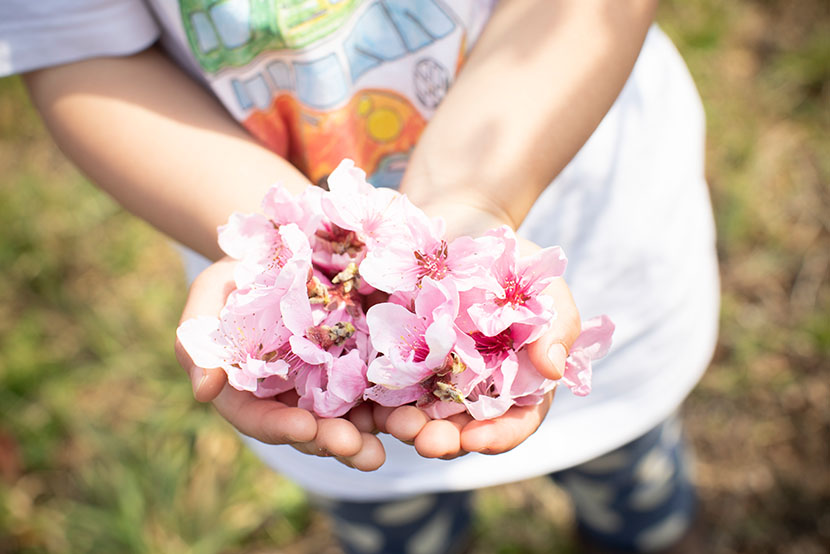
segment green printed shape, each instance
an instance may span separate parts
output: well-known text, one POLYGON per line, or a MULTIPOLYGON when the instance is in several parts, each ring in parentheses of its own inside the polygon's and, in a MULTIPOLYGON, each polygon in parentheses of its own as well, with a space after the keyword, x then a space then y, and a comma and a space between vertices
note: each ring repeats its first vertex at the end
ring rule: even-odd
POLYGON ((180 13, 190 49, 204 71, 214 74, 227 67, 239 67, 249 63, 264 51, 304 48, 336 31, 354 11, 361 0, 342 0, 338 2, 322 0, 311 6, 305 0, 179 0, 180 13))

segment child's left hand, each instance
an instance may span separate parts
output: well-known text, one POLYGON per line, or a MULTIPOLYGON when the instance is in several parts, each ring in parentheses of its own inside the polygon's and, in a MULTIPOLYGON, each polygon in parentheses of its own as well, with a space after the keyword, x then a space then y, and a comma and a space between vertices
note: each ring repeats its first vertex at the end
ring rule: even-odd
MULTIPOLYGON (((176 354, 180 364, 191 377, 194 396, 200 402, 212 402, 217 411, 241 433, 268 444, 286 444, 308 455, 336 458, 341 463, 362 471, 372 471, 379 468, 385 461, 385 452, 378 438, 371 433, 371 418, 366 407, 359 406, 342 418, 320 418, 308 411, 297 407, 297 394, 287 393, 271 399, 258 398, 248 392, 237 390, 228 384, 225 372, 220 368, 198 368, 177 339, 176 354)), ((199 316, 214 316, 219 313, 235 285, 233 279, 234 261, 226 258, 209 266, 193 283, 182 316, 182 321, 199 316)))

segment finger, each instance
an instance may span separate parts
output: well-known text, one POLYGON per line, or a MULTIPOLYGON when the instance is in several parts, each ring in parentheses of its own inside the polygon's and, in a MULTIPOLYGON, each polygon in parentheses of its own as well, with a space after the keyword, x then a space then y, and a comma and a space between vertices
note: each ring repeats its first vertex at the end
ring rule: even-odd
POLYGON ((288 407, 284 404, 272 399, 260 399, 247 392, 238 391, 227 385, 213 402, 217 411, 243 434, 269 444, 281 444, 312 441, 318 433, 318 423, 309 411, 294 407, 288 407))
MULTIPOLYGON (((233 272, 234 262, 229 259, 224 259, 211 265, 194 280, 181 316, 180 323, 192 318, 203 316, 216 316, 221 310, 231 292, 235 287, 233 280, 233 272)), ((198 401, 203 402, 211 401, 221 393, 227 380, 225 372, 218 368, 202 368, 196 365, 182 346, 181 342, 177 339, 175 345, 175 352, 178 362, 190 377, 194 396, 198 401)))
POLYGON ((414 441, 415 448, 420 455, 427 458, 438 458, 457 455, 461 449, 461 426, 449 420, 436 419, 427 422, 414 441))
POLYGON ((543 292, 553 298, 556 312, 556 316, 550 329, 536 341, 527 347, 527 353, 538 372, 548 379, 559 379, 564 375, 565 363, 570 347, 579 335, 581 328, 580 317, 569 288, 562 278, 556 278, 543 292))
POLYGON ((360 451, 363 444, 363 440, 361 434, 353 424, 345 419, 337 418, 326 419, 322 418, 317 421, 317 434, 314 440, 318 448, 325 453, 329 453, 335 456, 349 458, 356 455, 360 451))
POLYGON ((233 273, 236 261, 226 258, 213 264, 204 270, 192 283, 185 306, 183 310, 180 322, 199 316, 217 316, 225 304, 229 295, 235 288, 233 273))
POLYGON ((400 406, 390 413, 386 421, 386 426, 387 432, 403 442, 412 442, 430 420, 428 416, 421 410, 413 406, 400 406))
POLYGON ((461 413, 455 414, 447 418, 446 419, 461 426, 462 428, 475 419, 467 412, 463 412, 461 413))
POLYGON ((461 431, 461 449, 486 454, 496 454, 508 451, 520 444, 538 428, 549 409, 553 393, 548 393, 542 403, 532 406, 513 406, 503 415, 495 419, 469 422, 461 431))
POLYGON ((438 459, 445 460, 452 460, 468 454, 468 452, 463 450, 462 448, 455 453, 442 456, 438 459))
POLYGON ((386 456, 381 442, 376 436, 370 433, 361 433, 363 444, 359 452, 353 456, 346 458, 338 457, 338 460, 348 466, 365 472, 377 470, 385 462, 386 456))
POLYGON ((367 433, 372 433, 376 431, 375 423, 373 417, 372 404, 365 402, 350 410, 348 417, 349 420, 359 431, 367 433))
POLYGON ((212 401, 222 390, 227 382, 226 373, 221 368, 209 368, 207 369, 196 366, 177 338, 175 345, 175 351, 176 357, 181 367, 187 372, 190 377, 194 398, 200 402, 205 402, 212 401))
POLYGON ((397 408, 378 405, 374 405, 372 414, 375 426, 377 430, 384 433, 388 433, 387 422, 389 415, 397 408))

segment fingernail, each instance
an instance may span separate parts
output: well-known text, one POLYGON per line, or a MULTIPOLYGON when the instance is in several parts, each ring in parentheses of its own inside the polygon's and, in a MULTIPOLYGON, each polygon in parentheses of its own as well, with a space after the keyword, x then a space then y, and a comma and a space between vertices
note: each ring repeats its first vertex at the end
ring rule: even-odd
POLYGON ((555 343, 549 347, 547 354, 549 361, 552 363, 558 374, 557 379, 561 378, 564 374, 565 365, 567 357, 567 352, 564 346, 560 343, 555 343))
POLYGON ((190 375, 192 384, 193 392, 194 396, 196 396, 199 390, 206 380, 207 379, 207 375, 204 369, 196 367, 192 370, 190 375))

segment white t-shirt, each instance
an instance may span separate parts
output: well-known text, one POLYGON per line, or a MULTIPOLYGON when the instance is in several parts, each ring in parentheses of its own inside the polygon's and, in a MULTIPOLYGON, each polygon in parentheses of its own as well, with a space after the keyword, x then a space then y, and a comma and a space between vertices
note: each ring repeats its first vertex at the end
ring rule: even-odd
MULTIPOLYGON (((450 461, 423 459, 409 446, 383 436, 388 462, 375 473, 359 473, 330 459, 310 457, 283 446, 272 446, 244 439, 267 464, 319 495, 355 499, 387 498, 429 491, 468 489, 518 480, 582 463, 632 440, 665 419, 682 402, 707 367, 716 339, 719 292, 712 217, 703 170, 704 118, 698 95, 681 58, 665 35, 655 27, 650 31, 634 70, 618 99, 581 151, 538 199, 519 231, 540 245, 561 244, 569 258, 566 276, 583 318, 607 313, 617 325, 612 352, 595 366, 592 394, 580 399, 561 389, 540 429, 513 451, 496 456, 472 454, 450 461)), ((314 180, 323 179, 341 157, 354 157, 376 185, 394 185, 405 167, 407 153, 453 80, 456 71, 485 24, 493 4, 486 0, 364 0, 283 3, 261 14, 249 0, 154 0, 151 7, 138 0, 64 0, 49 2, 14 0, 0 5, 0 75, 105 55, 123 55, 142 50, 159 38, 182 67, 208 84, 233 115, 274 150, 292 160, 314 180)), ((187 253, 191 275, 206 263, 187 253)))

